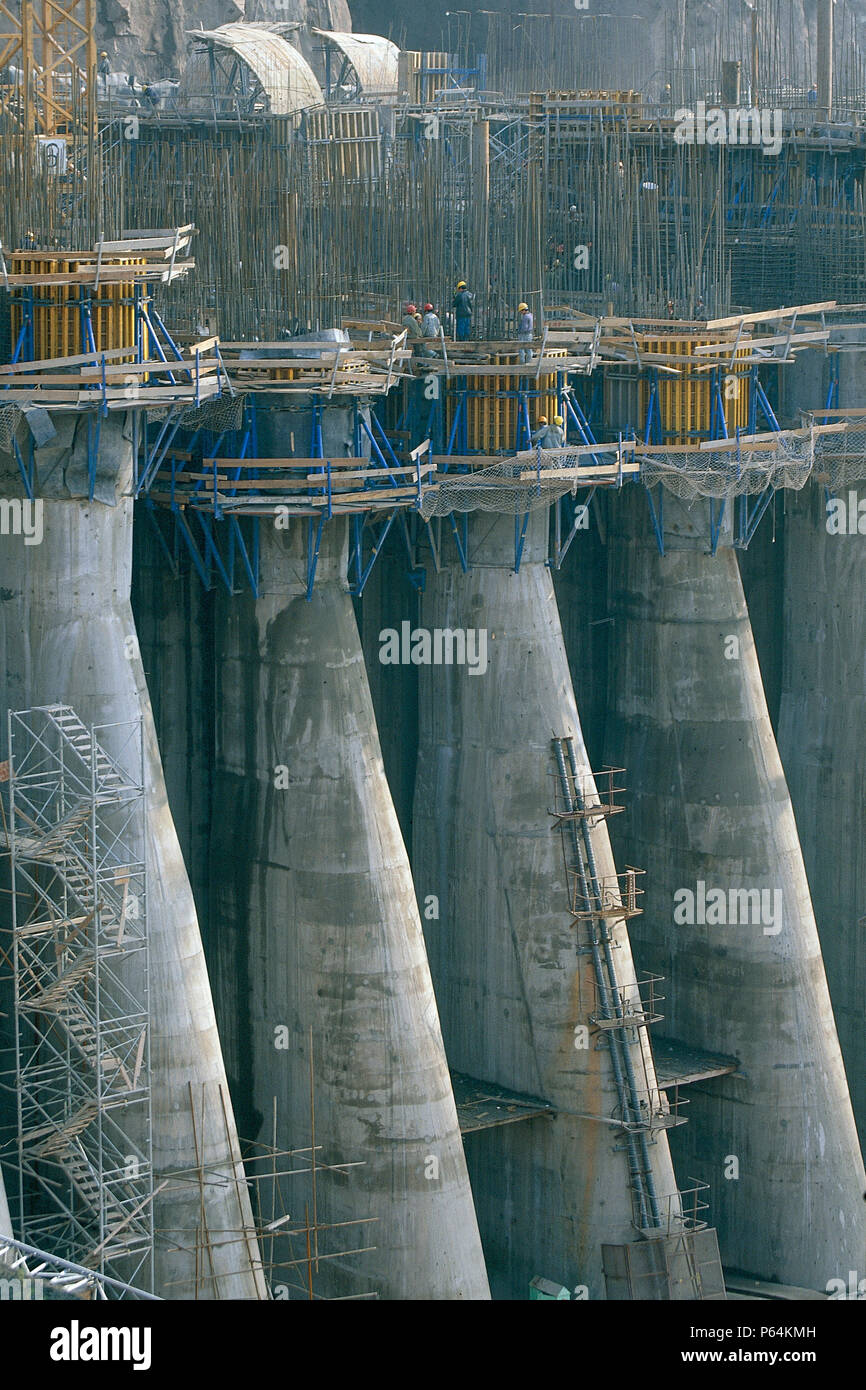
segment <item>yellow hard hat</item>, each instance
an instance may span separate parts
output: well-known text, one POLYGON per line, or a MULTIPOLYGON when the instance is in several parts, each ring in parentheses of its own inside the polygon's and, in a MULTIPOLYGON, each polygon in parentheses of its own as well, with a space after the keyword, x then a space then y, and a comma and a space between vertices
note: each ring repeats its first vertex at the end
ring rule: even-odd
POLYGON ((106 57, 108 56, 108 52, 106 51, 101 51, 100 53, 100 57, 106 57))
POLYGON ((466 288, 466 281, 460 280, 457 284, 456 288, 458 289, 466 288))
POLYGON ((518 306, 518 312, 528 311, 528 304, 521 302, 518 306))
POLYGON ((547 424, 548 422, 546 415, 540 415, 538 418, 538 424, 547 424))
POLYGON ((563 423, 563 417, 560 415, 556 415, 554 418, 554 424, 560 427, 563 423))

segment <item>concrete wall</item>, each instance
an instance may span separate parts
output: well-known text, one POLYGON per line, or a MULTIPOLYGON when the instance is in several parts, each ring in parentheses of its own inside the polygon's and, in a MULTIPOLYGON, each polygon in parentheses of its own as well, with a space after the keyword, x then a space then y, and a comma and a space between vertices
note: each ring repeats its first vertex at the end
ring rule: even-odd
MULTIPOLYGON (((866 913, 866 811, 862 792, 866 767, 861 731, 866 705, 866 623, 862 596, 866 582, 866 535, 829 533, 825 486, 815 483, 788 500, 786 517, 783 670, 779 743, 798 823, 836 1018, 861 1139, 866 1144, 866 935, 862 921, 866 913)), ((866 357, 862 351, 839 355, 839 405, 866 406, 866 357)), ((795 392, 804 408, 825 404, 827 384, 799 368, 795 392)), ((832 491, 850 509, 849 492, 866 499, 866 454, 859 469, 854 459, 849 466, 851 481, 832 491)), ((851 341, 862 338, 862 329, 835 335, 851 341)))
POLYGON ((619 499, 609 548, 610 600, 616 639, 611 671, 607 761, 625 765, 630 792, 628 814, 615 823, 614 838, 623 858, 647 870, 646 913, 632 925, 637 965, 666 976, 664 1033, 741 1059, 737 1074, 689 1087, 689 1124, 677 1133, 674 1148, 682 1170, 708 1182, 724 1263, 763 1277, 819 1290, 860 1260, 864 1237, 863 1170, 792 808, 770 724, 735 554, 724 546, 711 558, 703 532, 705 507, 690 512, 666 497, 666 557, 661 559, 646 518, 643 492, 633 489, 619 499), (768 890, 767 916, 739 924, 674 920, 677 890, 698 891, 699 880, 711 889, 768 890), (732 1157, 738 1159, 739 1177, 730 1179, 732 1157))
MULTIPOLYGON (((592 1298, 604 1297, 600 1244, 636 1238, 622 1132, 609 1122, 618 1109, 609 1055, 594 1032, 588 1049, 575 1046, 575 1027, 587 1022, 594 1000, 591 958, 577 953, 577 934, 569 910, 562 846, 548 812, 553 803, 551 738, 572 734, 584 769, 588 769, 549 570, 545 566, 547 516, 538 512, 531 520, 522 568, 514 574, 514 518, 475 514, 470 517, 470 570, 464 574, 449 544, 440 575, 429 574, 421 612, 425 628, 477 628, 488 633, 488 669, 474 676, 466 666, 419 666, 420 740, 414 816, 413 866, 419 899, 438 898, 439 917, 424 924, 450 1064, 475 1077, 544 1098, 556 1106, 559 1115, 496 1128, 468 1137, 467 1154, 494 1296, 526 1299, 530 1279, 538 1273, 569 1286, 585 1285, 592 1298)), ((651 1150, 655 1183, 665 1202, 676 1190, 667 1142, 662 1133, 651 1150)), ((634 980, 627 934, 621 923, 615 925, 616 962, 623 983, 634 980)), ((610 876, 615 870, 605 827, 592 833, 600 874, 610 876)), ((652 1060, 635 1045, 635 1065, 652 1071, 652 1060)))
MULTIPOLYGON (((329 1252, 376 1246, 363 1255, 320 1263, 313 1284, 325 1296, 371 1293, 390 1299, 486 1299, 488 1286, 408 859, 387 784, 361 645, 346 582, 347 530, 345 518, 324 526, 313 599, 306 599, 307 522, 292 521, 289 531, 262 527, 260 597, 217 598, 218 729, 211 866, 212 951, 220 1017, 246 1134, 271 1144, 275 1114, 278 1144, 300 1147, 311 1143, 310 1071, 315 1089, 315 1129, 321 1163, 362 1165, 318 1177, 318 1220, 376 1222, 325 1232, 329 1252)), ((264 1210, 290 1211, 299 1226, 306 1205, 313 1213, 311 1184, 303 1175, 267 1187, 264 1210)), ((260 446, 285 453, 290 421, 275 418, 259 430, 260 446)), ((276 1269, 271 1283, 299 1279, 290 1271, 276 1269)), ((292 1257, 277 1244, 274 1260, 292 1257)), ((291 1254, 303 1254, 303 1238, 291 1254)))
MULTIPOLYGON (((109 500, 89 503, 78 496, 77 470, 86 418, 61 422, 70 447, 37 452, 38 478, 44 481, 44 537, 40 545, 26 546, 23 537, 3 537, 0 549, 0 717, 4 729, 6 710, 60 702, 71 705, 86 724, 143 719, 147 783, 146 848, 151 961, 153 1148, 156 1177, 194 1169, 200 1161, 231 1179, 226 1185, 205 1184, 204 1200, 206 1226, 213 1232, 237 1231, 250 1225, 251 1213, 237 1158, 237 1141, 194 905, 168 804, 148 695, 129 600, 131 560, 131 448, 116 417, 101 424, 100 489, 109 500), (223 1121, 218 1088, 222 1088, 227 1116, 223 1121), (191 1093, 196 1104, 196 1134, 191 1109, 191 1093)), ((157 1291, 170 1298, 263 1297, 265 1287, 249 1261, 254 1243, 214 1241, 212 1263, 205 1257, 200 1280, 196 1277, 196 1232, 201 1222, 201 1196, 195 1177, 171 1181, 155 1200, 157 1291)), ((0 460, 0 474, 12 490, 17 470, 9 460, 0 460)))

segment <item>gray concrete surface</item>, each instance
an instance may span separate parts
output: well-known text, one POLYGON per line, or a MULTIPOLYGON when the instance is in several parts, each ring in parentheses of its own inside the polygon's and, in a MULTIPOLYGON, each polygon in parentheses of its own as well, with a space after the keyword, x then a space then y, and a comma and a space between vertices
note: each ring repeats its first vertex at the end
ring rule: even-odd
MULTIPOLYGON (((320 1163, 352 1163, 346 1174, 319 1174, 316 1199, 319 1222, 376 1221, 327 1232, 319 1239, 330 1252, 376 1246, 365 1254, 320 1263, 313 1286, 326 1296, 374 1293, 385 1299, 487 1299, 489 1291, 409 864, 385 774, 357 625, 346 583, 347 526, 344 518, 325 526, 313 598, 305 600, 307 523, 294 521, 289 530, 261 527, 261 597, 219 598, 217 619, 218 725, 211 878, 212 948, 220 1021, 247 1133, 262 1143, 276 1142, 300 1147, 311 1144, 310 1043, 320 1163)), ((265 1206, 292 1213, 298 1226, 314 1201, 308 1178, 296 1175, 266 1189, 265 1206)), ((275 419, 258 436, 284 452, 290 423, 275 419)), ((328 426, 340 433, 340 411, 333 411, 328 426)), ((276 1270, 271 1283, 288 1282, 289 1271, 276 1270)), ((276 1245, 273 1259, 286 1259, 286 1245, 276 1245)))
MULTIPOLYGON (((193 1175, 171 1181, 155 1200, 156 1251, 155 1288, 169 1298, 255 1298, 264 1296, 264 1283, 254 1268, 255 1244, 238 1238, 251 1223, 251 1211, 237 1156, 237 1141, 195 908, 170 812, 130 604, 132 502, 127 496, 131 477, 131 447, 121 435, 122 419, 102 422, 101 473, 114 472, 117 505, 73 497, 68 463, 52 459, 53 496, 44 502, 44 537, 40 545, 27 546, 21 536, 0 537, 0 717, 4 730, 6 711, 59 702, 70 705, 87 725, 143 718, 147 785, 146 850, 151 961, 153 1150, 156 1178, 194 1169, 200 1161, 229 1181, 204 1184, 205 1223, 212 1234, 212 1257, 195 1250, 201 1219, 200 1189, 193 1175), (227 1132, 218 1095, 221 1087, 226 1104, 227 1132), (196 1109, 195 1133, 190 1096, 196 1109)), ((77 430, 86 429, 85 417, 78 417, 77 430)))
POLYGON ((613 828, 618 853, 647 871, 646 913, 631 926, 637 965, 665 975, 664 1033, 741 1059, 739 1073, 689 1087, 689 1124, 676 1133, 674 1151, 679 1170, 706 1181, 724 1263, 759 1277, 823 1291, 828 1281, 861 1263, 866 1223, 864 1173, 792 807, 770 723, 735 554, 723 544, 715 558, 706 554, 705 506, 689 511, 669 497, 665 499, 667 556, 659 557, 642 491, 629 489, 613 512, 609 556, 610 609, 614 621, 606 759, 627 767, 628 811, 613 828), (676 921, 689 907, 679 890, 692 890, 697 919, 699 882, 709 890, 767 890, 760 912, 726 896, 723 922, 676 921))
MULTIPOLYGON (((466 666, 419 666, 420 738, 414 817, 413 865, 419 901, 438 898, 439 918, 424 923, 449 1060, 461 1072, 551 1101, 560 1113, 467 1137, 467 1154, 494 1296, 524 1300, 535 1274, 604 1298, 600 1245, 636 1239, 622 1132, 608 1123, 618 1107, 609 1056, 592 1029, 589 1048, 576 1047, 576 1027, 586 1023, 594 1003, 591 958, 576 952, 577 940, 568 905, 561 839, 552 829, 552 737, 573 735, 582 766, 587 765, 549 570, 545 566, 547 516, 532 515, 521 572, 514 574, 514 518, 473 514, 469 524, 471 569, 464 574, 448 542, 440 575, 429 572, 421 615, 425 628, 473 628, 487 631, 487 673, 472 675, 466 666)), ((657 1190, 676 1213, 675 1178, 664 1133, 650 1150, 657 1190)), ((614 930, 616 964, 623 984, 634 980, 627 932, 619 922, 614 930)), ((600 824, 592 835, 601 875, 615 872, 606 828, 600 824)), ((633 1044, 634 1066, 653 1078, 651 1057, 633 1044)))

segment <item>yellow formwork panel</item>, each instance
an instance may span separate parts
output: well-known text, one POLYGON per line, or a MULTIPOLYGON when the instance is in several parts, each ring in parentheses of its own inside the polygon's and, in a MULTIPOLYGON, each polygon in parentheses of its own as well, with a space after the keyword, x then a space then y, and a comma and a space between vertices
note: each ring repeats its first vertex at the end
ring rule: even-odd
MULTIPOLYGON (((490 454, 514 451, 517 436, 519 401, 516 394, 520 378, 513 376, 477 376, 467 372, 465 380, 467 390, 466 405, 466 446, 469 451, 490 454)), ((528 388, 533 394, 529 402, 530 424, 534 430, 539 415, 544 414, 550 421, 559 411, 556 373, 544 373, 536 382, 532 364, 526 364, 528 388)), ((446 402, 447 429, 449 433, 463 392, 450 390, 446 402)), ((490 365, 513 366, 520 365, 519 352, 494 354, 490 365)), ((567 357, 566 349, 547 349, 544 357, 567 357)), ((452 373, 456 376, 457 368, 452 364, 452 373)))
MULTIPOLYGON (((665 443, 687 444, 709 436, 712 413, 712 374, 710 370, 694 371, 686 364, 677 361, 678 376, 659 371, 657 381, 659 410, 665 443)), ((748 417, 748 366, 736 366, 738 360, 750 356, 750 350, 747 345, 739 349, 723 384, 724 411, 727 430, 730 436, 746 428, 748 417)), ((718 342, 717 338, 710 335, 666 335, 660 338, 640 337, 638 342, 641 353, 677 357, 691 356, 696 346, 718 342)), ((644 418, 649 401, 650 383, 642 378, 640 388, 641 412, 644 418)))
MULTIPOLYGON (((79 303, 82 287, 78 285, 37 285, 33 287, 33 329, 34 361, 82 354, 89 349, 89 343, 83 341, 79 303)), ((91 301, 91 319, 95 344, 99 351, 130 347, 129 356, 115 361, 134 360, 136 337, 134 282, 102 284, 91 301)), ((92 258, 48 257, 43 254, 33 256, 15 255, 12 259, 12 273, 32 276, 73 273, 94 263, 92 258)), ((12 333, 14 342, 22 328, 24 309, 21 300, 17 296, 12 306, 12 333)), ((112 266, 123 265, 136 266, 146 264, 142 259, 129 259, 111 261, 112 266)), ((145 341, 145 360, 148 355, 145 341)))

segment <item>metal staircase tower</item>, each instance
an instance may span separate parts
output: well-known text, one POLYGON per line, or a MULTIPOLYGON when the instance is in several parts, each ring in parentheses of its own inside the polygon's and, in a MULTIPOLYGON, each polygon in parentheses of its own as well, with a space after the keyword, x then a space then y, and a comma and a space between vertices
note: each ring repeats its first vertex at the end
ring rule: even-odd
POLYGON ((7 811, 3 836, 11 864, 19 1224, 24 1241, 144 1291, 152 1287, 153 1246, 148 946, 146 919, 143 744, 141 722, 86 728, 71 708, 57 705, 8 714, 7 811))

